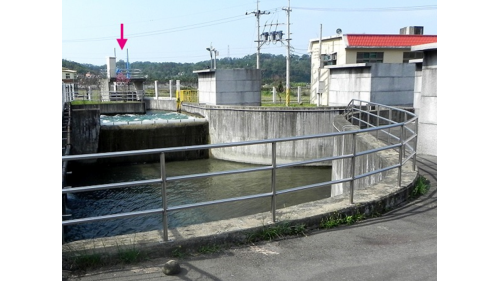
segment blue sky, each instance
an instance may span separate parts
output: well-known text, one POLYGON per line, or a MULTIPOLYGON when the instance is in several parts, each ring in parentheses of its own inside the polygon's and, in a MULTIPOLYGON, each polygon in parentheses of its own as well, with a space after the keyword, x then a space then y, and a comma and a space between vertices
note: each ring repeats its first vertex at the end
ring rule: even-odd
MULTIPOLYGON (((89 0, 87 1, 62 1, 62 58, 73 61, 98 65, 105 65, 105 57, 114 55, 115 51, 118 59, 126 59, 128 49, 130 62, 139 61, 164 62, 195 62, 208 60, 211 54, 205 49, 211 45, 220 52, 218 58, 229 57, 242 57, 256 52, 257 22, 253 13, 257 8, 257 0, 228 0, 142 1, 116 0, 101 1, 89 0), (124 38, 129 39, 122 51, 116 40, 120 35, 120 26, 123 22, 124 28, 124 38)), ((323 36, 332 36, 339 27, 346 33, 397 34, 400 28, 407 26, 424 26, 424 34, 437 35, 437 0, 404 1, 388 0, 369 1, 291 0, 290 26, 292 53, 298 55, 307 54, 308 41, 319 36, 321 24, 323 36)), ((259 10, 270 13, 260 17, 261 32, 272 30, 281 30, 286 33, 286 12, 282 9, 288 6, 288 0, 259 0, 259 10)), ((286 54, 286 49, 283 44, 272 44, 262 46, 261 53, 286 54)))

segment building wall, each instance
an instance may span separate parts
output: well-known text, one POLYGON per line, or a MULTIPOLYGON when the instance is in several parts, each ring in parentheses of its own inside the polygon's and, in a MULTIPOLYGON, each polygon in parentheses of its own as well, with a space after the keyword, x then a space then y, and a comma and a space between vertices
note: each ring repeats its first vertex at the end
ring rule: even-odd
POLYGON ((383 48, 379 49, 371 48, 364 49, 359 48, 355 49, 346 49, 346 64, 355 64, 357 59, 357 52, 383 52, 384 54, 383 63, 403 63, 403 56, 404 52, 409 52, 411 48, 397 48, 391 49, 383 48))
POLYGON ((371 92, 369 101, 392 106, 413 106, 415 80, 415 64, 411 63, 376 63, 371 66, 371 92))
POLYGON ((76 71, 69 71, 71 70, 65 71, 63 69, 62 74, 62 80, 71 80, 69 79, 73 80, 76 79, 76 71), (67 74, 69 74, 69 77, 67 77, 67 74))
POLYGON ((437 47, 433 50, 424 50, 424 56, 422 68, 422 84, 421 97, 419 103, 418 118, 419 116, 419 129, 417 150, 419 154, 433 155, 437 156, 437 47))
MULTIPOLYGON (((311 54, 311 89, 310 104, 317 104, 318 92, 318 73, 320 64, 319 47, 319 42, 312 42, 311 47, 309 51, 311 54)), ((346 64, 346 54, 344 40, 343 42, 342 37, 329 38, 331 39, 322 40, 321 45, 321 54, 331 54, 337 51, 337 65, 341 65, 346 64)), ((329 85, 330 81, 329 76, 329 70, 325 69, 320 69, 321 74, 320 81, 323 81, 325 84, 325 92, 321 96, 321 100, 320 104, 325 105, 329 104, 328 97, 329 85)))
POLYGON ((215 71, 216 83, 216 105, 246 105, 261 106, 261 73, 259 69, 223 69, 215 71))
POLYGON ((329 106, 345 106, 353 99, 358 99, 368 101, 370 100, 371 82, 372 75, 369 66, 359 67, 354 66, 350 67, 342 67, 330 69, 330 86, 328 94, 329 96, 329 106))
POLYGON ((393 64, 377 63, 372 64, 357 64, 346 66, 330 67, 330 77, 328 106, 345 106, 353 99, 358 99, 388 105, 399 105, 410 106, 413 104, 415 77, 415 65, 406 63, 393 64))
POLYGON ((216 104, 216 83, 215 72, 208 72, 204 73, 198 73, 198 89, 199 103, 209 104, 214 105, 212 104, 216 104))
POLYGON ((259 69, 221 69, 207 72, 198 72, 198 87, 199 103, 210 105, 246 105, 261 106, 261 95, 260 91, 261 87, 261 73, 259 69))
POLYGON ((422 63, 415 63, 415 77, 414 96, 413 107, 417 116, 419 115, 419 110, 421 106, 420 103, 421 98, 422 80, 422 63))
MULTIPOLYGON (((403 62, 403 56, 404 52, 410 52, 411 48, 364 48, 347 49, 344 40, 340 37, 333 37, 321 41, 321 54, 329 54, 337 52, 337 65, 339 66, 351 64, 357 64, 357 52, 384 52, 384 56, 383 63, 400 64, 403 62)), ((335 87, 344 87, 345 82, 340 85, 331 85, 332 80, 329 76, 331 71, 323 70, 319 70, 320 63, 319 46, 319 41, 311 42, 309 51, 311 54, 311 94, 310 103, 315 104, 317 103, 318 81, 318 70, 321 73, 320 80, 325 82, 325 94, 321 95, 320 105, 336 105, 341 104, 345 105, 344 98, 343 98, 346 91, 335 87), (335 101, 331 100, 331 91, 340 94, 340 99, 335 101)), ((362 96, 365 88, 358 90, 351 90, 355 95, 362 96)), ((413 101, 409 102, 404 100, 404 104, 412 104, 413 101)), ((352 82, 357 85, 359 78, 357 81, 352 82)), ((359 85, 357 86, 361 87, 364 85, 359 85)))

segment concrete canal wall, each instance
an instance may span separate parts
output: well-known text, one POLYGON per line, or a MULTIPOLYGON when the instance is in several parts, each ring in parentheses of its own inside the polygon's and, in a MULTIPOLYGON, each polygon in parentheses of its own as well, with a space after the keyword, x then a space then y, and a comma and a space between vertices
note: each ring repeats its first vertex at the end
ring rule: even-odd
MULTIPOLYGON (((342 113, 345 108, 342 107, 302 108, 280 107, 233 106, 215 106, 184 103, 181 110, 186 113, 204 117, 208 120, 209 126, 210 142, 211 144, 292 137, 322 134, 335 132, 333 125, 334 117, 342 113)), ((334 151, 334 142, 332 137, 328 138, 316 139, 279 143, 277 145, 277 164, 331 156, 334 151)), ((255 164, 271 164, 272 149, 270 144, 264 145, 241 146, 213 149, 210 152, 211 157, 224 160, 255 164)), ((150 100, 146 102, 146 109, 166 109, 175 106, 175 101, 159 100, 150 100)), ((322 162, 314 165, 325 166, 331 166, 330 162, 322 162)))
MULTIPOLYGON (((146 112, 145 103, 117 103, 115 104, 85 105, 71 106, 71 155, 84 154, 148 149, 209 144, 208 124, 206 120, 187 122, 176 122, 149 124, 140 124, 100 126, 100 114, 112 114, 141 114, 146 112)), ((158 154, 117 158, 100 158, 97 163, 130 163, 155 162, 159 160, 158 154)), ((167 161, 191 160, 209 158, 208 149, 195 151, 170 153, 165 154, 167 161)), ((96 161, 87 161, 81 163, 95 163, 96 161)))

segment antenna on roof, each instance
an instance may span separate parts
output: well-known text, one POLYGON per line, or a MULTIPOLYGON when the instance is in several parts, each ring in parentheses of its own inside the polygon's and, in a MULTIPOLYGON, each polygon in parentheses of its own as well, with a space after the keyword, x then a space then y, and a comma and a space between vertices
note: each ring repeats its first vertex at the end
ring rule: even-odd
POLYGON ((342 31, 339 27, 336 31, 337 35, 341 35, 342 33, 342 31))

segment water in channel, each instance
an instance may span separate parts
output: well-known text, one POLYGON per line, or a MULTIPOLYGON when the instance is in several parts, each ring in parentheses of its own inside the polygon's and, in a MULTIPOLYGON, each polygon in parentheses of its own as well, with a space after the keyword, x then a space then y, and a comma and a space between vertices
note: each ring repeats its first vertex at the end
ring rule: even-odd
MULTIPOLYGON (((249 195, 271 192, 271 171, 256 172, 180 181, 167 181, 167 203, 169 207, 249 195)), ((162 208, 161 184, 68 194, 66 208, 71 220, 75 219, 162 208)), ((67 179, 67 185, 75 187, 161 178, 159 160, 158 163, 107 166, 99 165, 76 166, 72 168, 72 174, 67 179)), ((172 228, 271 211, 271 198, 262 198, 168 212, 168 227, 172 228)), ((162 230, 162 215, 149 215, 137 217, 71 225, 65 227, 65 242, 126 234, 145 231, 162 230)), ((331 180, 331 167, 293 167, 295 168, 278 169, 276 175, 276 189, 281 190, 331 180)), ((214 159, 166 162, 167 177, 242 169, 258 166, 214 159)), ((194 117, 174 112, 151 110, 143 115, 129 115, 101 116, 101 125, 108 125, 135 122, 165 122, 172 119, 190 119, 194 117)), ((310 190, 285 194, 277 197, 277 208, 281 208, 330 197, 330 188, 327 186, 310 190)))
MULTIPOLYGON (((169 181, 167 187, 168 206, 173 206, 269 192, 271 191, 271 171, 256 172, 180 181, 169 181)), ((67 198, 67 211, 73 219, 162 208, 161 185, 154 185, 69 194, 67 198)), ((270 197, 242 201, 168 212, 168 227, 171 228, 243 216, 257 213, 270 211, 271 205, 270 197)), ((65 239, 71 241, 135 233, 145 231, 162 230, 162 215, 149 215, 139 217, 116 219, 66 226, 65 239)), ((74 170, 68 180, 72 187, 161 178, 159 162, 155 163, 101 167, 88 167, 74 170)), ((298 186, 327 181, 331 180, 331 167, 296 167, 277 170, 277 191, 298 186)), ((248 168, 257 166, 214 159, 168 162, 166 165, 167 177, 248 168)), ((284 194, 277 197, 277 207, 281 208, 329 197, 331 190, 328 186, 311 190, 284 194)))

